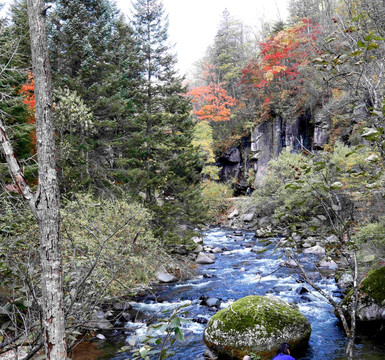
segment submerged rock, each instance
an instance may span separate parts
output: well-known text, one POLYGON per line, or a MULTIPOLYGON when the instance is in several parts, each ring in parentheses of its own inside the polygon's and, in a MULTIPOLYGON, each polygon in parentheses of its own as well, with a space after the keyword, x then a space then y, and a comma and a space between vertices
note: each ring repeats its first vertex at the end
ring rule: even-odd
POLYGON ((311 333, 311 327, 309 321, 294 307, 275 297, 267 296, 248 296, 235 302, 227 308, 220 311, 213 316, 206 327, 204 333, 204 341, 207 346, 221 357, 239 359, 248 354, 253 353, 261 357, 261 360, 271 359, 275 354, 277 349, 282 342, 289 342, 293 349, 307 344, 311 333))

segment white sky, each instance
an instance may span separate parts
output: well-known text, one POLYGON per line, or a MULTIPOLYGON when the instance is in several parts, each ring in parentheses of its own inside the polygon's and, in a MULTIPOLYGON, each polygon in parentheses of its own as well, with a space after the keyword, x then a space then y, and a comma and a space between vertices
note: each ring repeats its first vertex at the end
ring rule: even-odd
MULTIPOLYGON (((219 25, 224 9, 228 9, 231 16, 241 21, 246 25, 258 27, 261 18, 265 21, 274 21, 280 18, 285 20, 288 15, 287 9, 289 0, 163 0, 165 11, 169 16, 169 39, 171 43, 175 43, 179 67, 182 73, 188 72, 191 68, 193 63, 200 59, 204 54, 207 48, 213 41, 219 25)), ((115 0, 119 9, 125 14, 130 15, 130 0, 115 0)))
MULTIPOLYGON (((207 48, 213 41, 219 25, 224 9, 228 9, 231 16, 241 21, 246 25, 257 28, 261 21, 275 21, 280 18, 284 20, 289 16, 287 9, 289 0, 163 0, 165 11, 169 16, 169 39, 171 43, 175 43, 179 67, 182 73, 186 73, 192 68, 192 64, 201 58, 204 54, 207 48)), ((115 0, 118 8, 125 14, 130 16, 131 0, 115 0)), ((6 3, 10 3, 12 0, 0 0, 0 2, 6 3)))

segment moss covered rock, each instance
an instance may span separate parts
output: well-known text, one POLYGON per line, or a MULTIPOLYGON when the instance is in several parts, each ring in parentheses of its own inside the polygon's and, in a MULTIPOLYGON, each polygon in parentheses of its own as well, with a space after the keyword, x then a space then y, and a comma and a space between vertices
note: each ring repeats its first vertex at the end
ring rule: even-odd
MULTIPOLYGON (((360 322, 368 322, 372 321, 377 322, 385 322, 385 267, 382 267, 369 273, 365 279, 362 282, 359 288, 358 293, 357 320, 360 322)), ((352 291, 350 291, 342 303, 342 308, 346 315, 349 319, 349 309, 351 302, 351 297, 352 291)))
POLYGON ((227 358, 242 359, 245 354, 254 353, 260 356, 262 360, 271 359, 276 353, 277 349, 282 342, 288 342, 293 349, 307 344, 311 333, 311 327, 306 317, 302 314, 294 307, 277 298, 270 296, 248 296, 235 302, 229 307, 220 311, 213 316, 208 323, 204 332, 204 342, 208 347, 222 357, 227 358))

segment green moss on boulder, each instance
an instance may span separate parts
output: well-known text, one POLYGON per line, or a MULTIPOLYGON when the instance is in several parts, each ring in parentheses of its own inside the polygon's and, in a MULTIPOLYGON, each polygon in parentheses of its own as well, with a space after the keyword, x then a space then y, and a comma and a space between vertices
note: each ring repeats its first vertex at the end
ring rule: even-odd
POLYGON ((372 298, 377 305, 381 305, 385 307, 385 266, 378 269, 369 273, 367 277, 362 281, 360 289, 361 292, 367 294, 371 298, 372 298))
POLYGON ((270 296, 248 296, 235 302, 229 307, 220 311, 213 316, 208 323, 204 332, 204 342, 208 347, 222 357, 237 359, 242 359, 245 354, 254 353, 260 356, 262 360, 270 359, 275 355, 280 343, 285 342, 289 342, 292 348, 306 345, 309 339, 311 332, 311 327, 306 317, 302 314, 294 307, 277 298, 270 296))
MULTIPOLYGON (((358 322, 378 322, 385 323, 385 267, 380 268, 370 272, 362 282, 358 290, 358 295, 357 318, 358 322)), ((349 311, 351 303, 352 289, 342 302, 342 309, 348 319, 350 318, 349 311)))

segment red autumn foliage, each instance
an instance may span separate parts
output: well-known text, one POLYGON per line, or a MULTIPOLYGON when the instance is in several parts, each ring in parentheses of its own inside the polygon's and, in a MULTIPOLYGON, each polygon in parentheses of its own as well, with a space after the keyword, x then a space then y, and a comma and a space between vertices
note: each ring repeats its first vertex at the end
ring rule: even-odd
POLYGON ((226 121, 230 120, 231 110, 230 108, 237 105, 237 100, 231 96, 227 95, 227 91, 223 87, 223 83, 218 82, 215 73, 211 71, 212 66, 206 64, 204 72, 204 79, 209 85, 192 88, 187 94, 187 95, 192 97, 192 101, 194 106, 194 113, 200 120, 213 121, 226 121))
MULTIPOLYGON (((20 92, 24 97, 23 101, 26 106, 29 113, 27 120, 27 124, 36 124, 35 113, 35 105, 34 82, 34 78, 32 73, 29 73, 26 82, 21 86, 20 92)), ((31 143, 31 149, 34 155, 36 152, 36 132, 37 131, 33 130, 30 135, 31 143)))
POLYGON ((250 62, 243 71, 242 82, 247 88, 247 93, 249 97, 258 96, 267 104, 281 91, 285 90, 291 93, 297 93, 301 91, 302 87, 302 80, 300 74, 300 69, 310 63, 312 56, 318 52, 316 45, 317 35, 320 33, 318 24, 313 23, 311 19, 304 19, 291 27, 283 30, 272 36, 265 42, 260 44, 261 51, 259 60, 255 60, 250 62))

